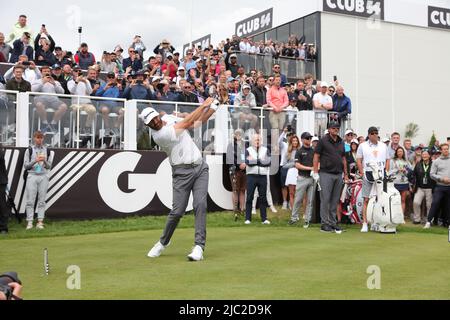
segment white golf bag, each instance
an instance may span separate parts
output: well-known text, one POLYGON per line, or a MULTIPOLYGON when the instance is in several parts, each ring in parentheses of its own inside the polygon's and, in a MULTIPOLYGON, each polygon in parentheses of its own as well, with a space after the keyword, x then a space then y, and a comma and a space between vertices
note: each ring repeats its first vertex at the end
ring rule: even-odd
POLYGON ((383 177, 384 175, 377 164, 373 163, 368 163, 369 167, 373 170, 372 173, 375 180, 374 186, 372 191, 367 210, 367 215, 368 221, 372 226, 372 231, 377 231, 381 233, 397 233, 397 225, 405 224, 401 201, 401 196, 398 190, 394 187, 393 178, 389 177, 387 179, 387 187, 385 191, 384 188, 383 177))

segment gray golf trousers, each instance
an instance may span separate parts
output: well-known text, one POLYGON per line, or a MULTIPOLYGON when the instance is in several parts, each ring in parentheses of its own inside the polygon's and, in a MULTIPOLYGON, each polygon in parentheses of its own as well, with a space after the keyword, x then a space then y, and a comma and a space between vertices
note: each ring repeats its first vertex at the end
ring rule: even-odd
POLYGON ((46 201, 45 201, 48 189, 49 181, 47 174, 41 175, 37 175, 30 173, 27 178, 26 185, 26 213, 28 222, 32 222, 34 215, 34 207, 36 199, 36 195, 38 197, 37 208, 38 220, 44 220, 45 216, 46 201))
POLYGON ((309 177, 298 176, 294 204, 292 212, 291 221, 300 221, 299 213, 302 206, 305 193, 307 194, 307 203, 305 215, 306 217, 305 222, 310 222, 312 218, 312 209, 313 201, 315 193, 314 182, 313 178, 309 177))
POLYGON ((337 208, 340 197, 342 191, 343 181, 343 174, 333 174, 322 172, 320 172, 320 183, 322 191, 320 193, 321 201, 320 210, 321 220, 322 226, 326 226, 335 227, 337 224, 337 208))
POLYGON ((193 205, 195 213, 195 245, 199 245, 204 250, 206 242, 206 226, 207 204, 209 176, 209 167, 205 161, 201 164, 196 166, 189 165, 172 167, 173 185, 173 208, 168 217, 166 226, 160 241, 162 245, 167 246, 169 243, 181 219, 185 214, 191 191, 193 194, 193 205))

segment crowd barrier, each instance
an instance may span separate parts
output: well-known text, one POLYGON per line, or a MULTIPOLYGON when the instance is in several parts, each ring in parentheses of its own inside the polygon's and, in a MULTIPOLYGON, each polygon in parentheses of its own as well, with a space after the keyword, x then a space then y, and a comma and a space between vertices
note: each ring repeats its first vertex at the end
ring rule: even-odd
MULTIPOLYGON (((33 132, 39 130, 45 133, 45 143, 53 148, 129 150, 150 150, 155 149, 148 130, 139 118, 139 114, 147 107, 152 107, 162 113, 181 119, 196 109, 200 104, 181 103, 164 101, 130 100, 71 95, 28 92, 22 93, 12 91, 0 90, 0 143, 6 146, 27 147, 32 141, 33 132)), ((194 140, 202 151, 221 154, 226 152, 228 144, 232 141, 234 132, 238 129, 243 131, 245 140, 249 140, 254 132, 262 133, 266 145, 272 145, 277 142, 275 138, 283 128, 272 128, 270 120, 271 108, 252 108, 223 105, 208 121, 197 129, 190 132, 194 140)), ((299 136, 304 132, 309 132, 319 137, 323 136, 330 120, 337 115, 333 112, 298 111, 292 107, 284 110, 285 127, 289 124, 299 136)), ((341 125, 341 136, 351 125, 350 118, 341 125)))

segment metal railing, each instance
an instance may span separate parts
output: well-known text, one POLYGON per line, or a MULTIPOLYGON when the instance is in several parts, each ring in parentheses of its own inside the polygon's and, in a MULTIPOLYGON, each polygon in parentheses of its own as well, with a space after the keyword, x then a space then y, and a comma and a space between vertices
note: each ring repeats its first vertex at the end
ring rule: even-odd
MULTIPOLYGON (((12 97, 8 111, 16 116, 14 138, 8 145, 14 145, 18 147, 27 147, 32 141, 33 130, 44 130, 46 134, 46 143, 53 148, 88 148, 95 149, 108 148, 124 150, 146 150, 156 148, 152 144, 148 129, 142 123, 138 116, 143 109, 150 106, 161 112, 170 116, 179 121, 201 104, 161 101, 115 99, 99 97, 27 92, 21 93, 10 91, 0 90, 0 97, 8 94, 12 97), (50 132, 44 127, 44 123, 50 123, 59 107, 66 108, 63 114, 55 124, 54 131, 50 132), (116 123, 117 132, 109 134, 105 131, 107 127, 104 122, 109 120, 116 123), (47 121, 38 103, 42 103, 48 116, 47 121), (84 105, 91 106, 90 110, 77 107, 84 105), (91 111, 92 125, 87 119, 91 111), (110 111, 106 114, 101 111, 106 108, 110 111), (87 126, 91 129, 89 133, 85 130, 87 126)), ((299 135, 307 131, 319 137, 323 136, 326 126, 338 113, 332 112, 299 111, 293 107, 284 110, 279 124, 271 119, 272 109, 259 107, 253 108, 228 105, 223 105, 209 120, 197 129, 189 131, 201 149, 216 153, 224 153, 236 130, 241 130, 244 134, 245 139, 249 140, 253 133, 257 132, 262 134, 266 144, 276 144, 276 137, 287 125, 291 125, 299 135)), ((342 121, 341 133, 342 137, 346 129, 351 128, 351 118, 342 121)))
POLYGON ((279 64, 281 68, 281 72, 286 75, 290 79, 304 79, 304 76, 308 73, 312 74, 316 78, 316 61, 305 61, 288 57, 280 57, 276 59, 271 55, 255 54, 251 54, 239 52, 234 52, 237 56, 238 64, 243 65, 247 74, 249 74, 252 69, 262 72, 266 77, 273 73, 272 69, 275 64, 279 64))

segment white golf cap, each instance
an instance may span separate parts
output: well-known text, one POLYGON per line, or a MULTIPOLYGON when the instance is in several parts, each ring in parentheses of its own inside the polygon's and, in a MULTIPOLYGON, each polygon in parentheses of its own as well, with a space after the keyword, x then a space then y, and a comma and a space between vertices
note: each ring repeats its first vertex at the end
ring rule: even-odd
POLYGON ((355 144, 359 145, 359 141, 357 139, 353 139, 351 142, 351 144, 355 144))
POLYGON ((384 143, 390 142, 390 138, 386 137, 381 141, 384 143))
POLYGON ((320 86, 323 87, 327 87, 328 89, 329 86, 327 82, 321 82, 320 86))
POLYGON ((159 116, 159 114, 155 109, 151 108, 147 108, 143 110, 140 116, 145 125, 151 124, 150 123, 155 117, 159 116))
POLYGON ((319 141, 319 138, 317 137, 313 137, 312 140, 312 142, 319 141))
POLYGON ((349 129, 345 132, 345 135, 352 134, 354 133, 353 130, 349 129))

